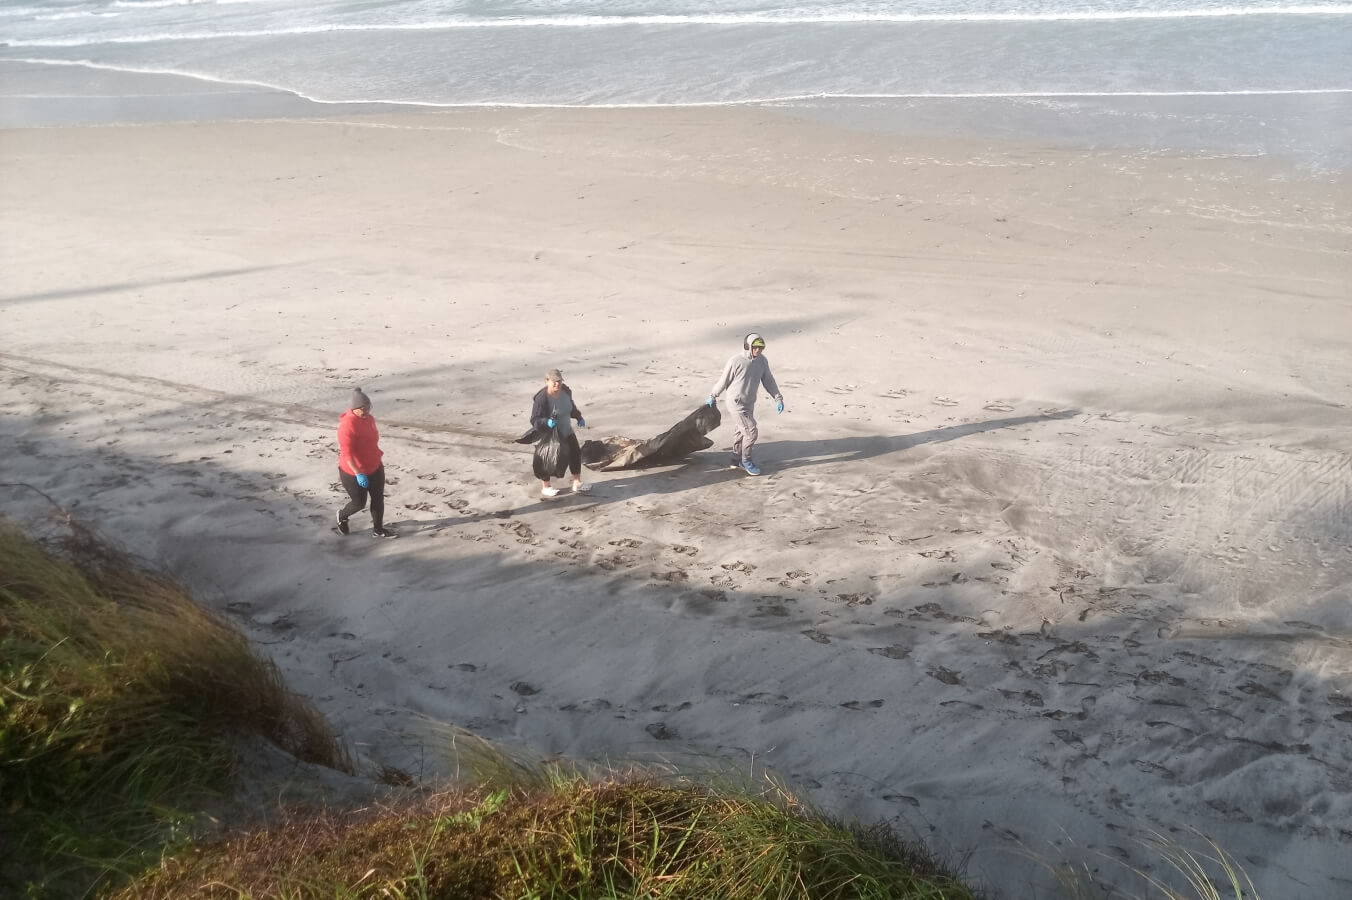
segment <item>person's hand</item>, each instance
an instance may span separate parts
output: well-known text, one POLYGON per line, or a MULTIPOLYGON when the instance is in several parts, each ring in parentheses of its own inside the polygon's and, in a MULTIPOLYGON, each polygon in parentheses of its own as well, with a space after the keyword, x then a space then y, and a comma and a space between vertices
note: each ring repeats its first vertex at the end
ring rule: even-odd
POLYGON ((551 417, 547 419, 546 424, 547 428, 553 429, 556 425, 555 419, 551 417))
POLYGON ((585 428, 586 426, 585 418, 579 417, 577 420, 577 426, 585 428))
POLYGON ((370 483, 367 474, 359 473, 355 476, 357 484, 362 488, 365 489, 369 488, 370 483))
POLYGON ((715 406, 715 397, 711 396, 706 400, 705 405, 711 408, 715 406))
POLYGON ((777 413, 783 413, 784 409, 784 403, 782 399, 777 402, 777 413))

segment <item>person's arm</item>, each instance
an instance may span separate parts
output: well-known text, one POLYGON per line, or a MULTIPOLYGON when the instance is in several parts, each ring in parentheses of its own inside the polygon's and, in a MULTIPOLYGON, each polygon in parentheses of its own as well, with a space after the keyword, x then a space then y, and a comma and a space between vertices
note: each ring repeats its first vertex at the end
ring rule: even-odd
POLYGON ((565 384, 563 389, 567 390, 573 408, 570 414, 571 418, 582 422, 584 418, 580 408, 577 406, 576 401, 571 390, 565 384))
POLYGON ((720 377, 713 387, 710 392, 710 398, 715 399, 723 393, 729 386, 733 377, 733 360, 730 359, 726 365, 720 377))
POLYGON ((538 430, 542 430, 547 428, 546 422, 550 418, 549 413, 549 405, 546 392, 542 390, 534 396, 530 420, 532 425, 538 430))
POLYGON ((762 380, 762 384, 772 398, 781 403, 783 402, 783 397, 771 372, 767 363, 762 380))
POLYGON ((337 435, 339 450, 339 465, 343 470, 355 475, 362 470, 356 468, 352 456, 352 446, 354 430, 350 418, 346 417, 340 420, 337 435))

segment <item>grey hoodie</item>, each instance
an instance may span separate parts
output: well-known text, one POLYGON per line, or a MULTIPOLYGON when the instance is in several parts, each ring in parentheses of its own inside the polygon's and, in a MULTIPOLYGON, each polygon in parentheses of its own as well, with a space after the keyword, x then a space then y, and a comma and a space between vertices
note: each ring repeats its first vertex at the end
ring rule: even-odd
POLYGON ((726 390, 729 397, 729 403, 732 409, 749 413, 753 412, 757 396, 758 388, 763 385, 769 395, 778 401, 783 399, 769 367, 768 359, 763 354, 753 358, 749 349, 736 354, 729 359, 722 374, 710 392, 715 399, 726 390))

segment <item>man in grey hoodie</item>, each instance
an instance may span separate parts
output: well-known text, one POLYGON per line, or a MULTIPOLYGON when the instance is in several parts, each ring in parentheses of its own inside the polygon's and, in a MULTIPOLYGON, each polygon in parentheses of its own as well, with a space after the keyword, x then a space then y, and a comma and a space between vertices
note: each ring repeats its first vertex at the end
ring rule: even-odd
POLYGON ((712 389, 706 405, 713 407, 718 396, 727 390, 729 399, 728 403, 736 429, 736 436, 732 448, 731 468, 739 468, 751 475, 760 475, 761 471, 752 458, 752 452, 758 437, 758 427, 753 414, 759 388, 763 387, 777 402, 777 411, 782 413, 784 409, 783 398, 762 352, 766 345, 762 335, 751 333, 745 336, 743 351, 730 358, 722 374, 712 389))

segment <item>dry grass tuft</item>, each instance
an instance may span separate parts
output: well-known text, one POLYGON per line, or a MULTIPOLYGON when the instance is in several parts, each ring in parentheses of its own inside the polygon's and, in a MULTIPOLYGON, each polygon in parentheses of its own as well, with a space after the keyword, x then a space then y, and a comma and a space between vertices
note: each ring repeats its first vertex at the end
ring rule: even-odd
POLYGON ((22 877, 55 891, 106 871, 137 871, 149 849, 185 835, 192 802, 227 781, 234 758, 232 739, 256 733, 304 760, 351 772, 352 764, 318 711, 286 689, 274 664, 255 655, 244 636, 197 606, 179 584, 145 569, 74 522, 59 545, 43 546, 8 524, 0 522, 0 807, 8 811, 15 859, 30 862, 22 877))

